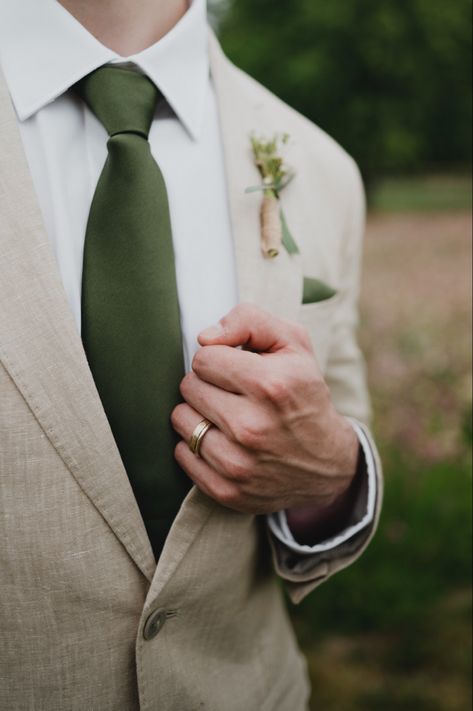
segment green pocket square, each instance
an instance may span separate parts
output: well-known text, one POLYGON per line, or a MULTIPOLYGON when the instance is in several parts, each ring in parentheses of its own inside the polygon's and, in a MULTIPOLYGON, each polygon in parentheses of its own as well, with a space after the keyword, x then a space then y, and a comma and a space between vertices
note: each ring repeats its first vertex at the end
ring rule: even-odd
POLYGON ((327 300, 333 297, 337 294, 337 291, 322 281, 311 277, 305 277, 303 285, 303 304, 308 304, 315 303, 327 300))

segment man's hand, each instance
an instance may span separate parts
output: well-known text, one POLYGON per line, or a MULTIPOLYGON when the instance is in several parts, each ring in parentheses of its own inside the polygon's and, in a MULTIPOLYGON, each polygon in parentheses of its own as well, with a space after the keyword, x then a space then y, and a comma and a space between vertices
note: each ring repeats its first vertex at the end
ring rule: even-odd
POLYGON ((266 514, 288 509, 289 523, 303 534, 308 527, 313 530, 338 517, 346 506, 348 493, 356 472, 359 444, 350 422, 336 412, 314 355, 307 331, 302 326, 276 318, 254 306, 245 304, 236 307, 214 327, 202 332, 199 337, 201 347, 193 361, 193 372, 183 378, 181 390, 185 403, 177 406, 172 415, 173 426, 183 439, 176 448, 176 459, 183 469, 203 492, 227 507, 252 514, 266 514), (199 458, 190 451, 187 444, 196 426, 205 417, 214 424, 203 440, 199 458))

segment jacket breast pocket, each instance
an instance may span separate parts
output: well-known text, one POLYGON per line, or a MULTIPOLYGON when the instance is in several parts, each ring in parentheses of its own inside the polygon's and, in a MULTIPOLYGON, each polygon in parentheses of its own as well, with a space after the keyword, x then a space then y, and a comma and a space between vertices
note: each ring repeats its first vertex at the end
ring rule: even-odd
POLYGON ((308 329, 316 358, 322 373, 325 373, 328 359, 333 332, 334 323, 336 314, 341 301, 341 294, 337 293, 330 298, 318 302, 301 305, 299 312, 299 322, 308 329))

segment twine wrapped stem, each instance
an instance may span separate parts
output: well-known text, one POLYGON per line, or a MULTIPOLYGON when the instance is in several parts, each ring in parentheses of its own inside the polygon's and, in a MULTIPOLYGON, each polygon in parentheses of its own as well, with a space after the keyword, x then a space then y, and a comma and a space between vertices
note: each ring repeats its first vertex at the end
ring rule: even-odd
POLYGON ((281 222, 279 200, 273 190, 266 190, 264 194, 261 209, 261 242, 263 253, 267 258, 274 258, 278 256, 282 245, 282 226, 281 222))

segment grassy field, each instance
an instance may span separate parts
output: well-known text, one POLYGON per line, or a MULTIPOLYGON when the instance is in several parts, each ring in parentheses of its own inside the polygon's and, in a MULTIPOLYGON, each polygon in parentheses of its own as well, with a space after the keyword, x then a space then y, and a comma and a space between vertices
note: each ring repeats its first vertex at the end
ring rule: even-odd
MULTIPOLYGON (((319 711, 469 711, 471 707, 471 245, 471 221, 468 190, 447 199, 449 211, 438 209, 440 186, 438 178, 432 192, 432 181, 399 183, 373 201, 378 209, 370 215, 366 243, 361 339, 367 357, 375 417, 375 429, 385 467, 386 487, 385 506, 379 533, 365 556, 354 567, 330 581, 292 612, 300 640, 308 659, 314 690, 313 709, 319 711), (413 205, 423 205, 422 212, 412 210, 413 205), (407 203, 398 196, 408 194, 407 203)), ((464 180, 447 179, 446 192, 452 184, 465 186, 464 180)))
POLYGON ((387 178, 379 183, 372 196, 373 209, 392 212, 426 212, 451 211, 457 210, 461 211, 470 209, 472 200, 471 179, 468 175, 453 175, 449 176, 437 175, 433 175, 426 177, 414 177, 406 179, 387 178))

